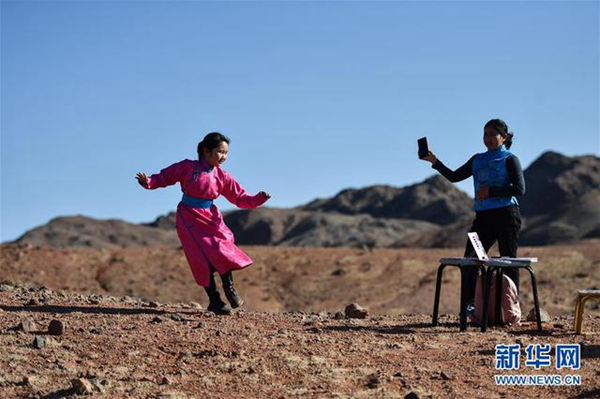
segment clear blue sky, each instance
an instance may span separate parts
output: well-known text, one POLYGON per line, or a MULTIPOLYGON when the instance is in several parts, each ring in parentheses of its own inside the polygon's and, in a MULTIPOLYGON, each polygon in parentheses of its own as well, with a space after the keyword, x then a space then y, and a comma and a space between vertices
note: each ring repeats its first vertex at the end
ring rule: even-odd
MULTIPOLYGON (((450 167, 458 167, 474 153, 483 151, 482 131, 485 121, 500 116, 515 133, 514 150, 525 167, 548 149, 568 155, 599 154, 599 1, 422 1, 329 1, 160 2, 148 1, 1 1, 1 241, 7 241, 58 216, 81 214, 103 219, 115 218, 144 223, 175 209, 181 194, 177 187, 153 191, 142 190, 133 178, 137 171, 153 173, 183 158, 195 158, 196 143, 207 133, 218 129, 232 138, 230 156, 225 166, 248 191, 268 190, 273 196, 269 206, 290 207, 335 194, 343 188, 385 184, 401 186, 418 182, 433 174, 428 164, 416 159, 416 138, 427 136, 432 150, 450 167)), ((470 194, 471 181, 458 185, 470 194)), ((220 198, 221 210, 232 207, 220 198)))

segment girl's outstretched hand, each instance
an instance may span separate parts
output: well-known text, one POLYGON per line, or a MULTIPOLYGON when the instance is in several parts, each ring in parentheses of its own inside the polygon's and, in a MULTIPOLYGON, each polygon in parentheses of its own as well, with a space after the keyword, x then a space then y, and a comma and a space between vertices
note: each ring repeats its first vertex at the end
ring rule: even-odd
POLYGON ((136 179, 137 179, 139 184, 144 187, 146 186, 148 182, 148 178, 146 174, 142 172, 138 172, 136 175, 136 179))
POLYGON ((272 196, 268 193, 264 191, 261 191, 257 194, 261 195, 267 199, 270 199, 271 197, 272 196))
POLYGON ((427 156, 420 158, 419 159, 427 161, 432 163, 433 165, 437 159, 433 152, 431 151, 429 151, 427 156))

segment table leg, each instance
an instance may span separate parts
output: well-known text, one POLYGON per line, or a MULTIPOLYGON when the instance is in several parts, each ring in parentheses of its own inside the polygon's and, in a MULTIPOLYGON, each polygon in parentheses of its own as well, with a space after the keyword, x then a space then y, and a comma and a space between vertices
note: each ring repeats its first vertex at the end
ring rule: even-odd
POLYGON ((489 315, 488 309, 489 307, 489 297, 491 282, 492 277, 491 272, 494 268, 489 268, 485 274, 484 282, 483 299, 483 308, 481 326, 481 331, 486 333, 488 323, 489 315))
POLYGON ((434 304, 432 319, 432 325, 437 327, 438 321, 438 316, 440 296, 441 292, 442 280, 443 271, 446 265, 441 264, 438 268, 437 276, 435 293, 434 304))
POLYGON ((537 288, 537 284, 535 274, 532 268, 528 266, 526 268, 530 274, 534 298, 535 307, 538 330, 538 331, 542 331, 542 326, 540 310, 538 295, 537 288))
POLYGON ((467 322, 466 305, 467 307, 466 300, 466 275, 464 267, 459 267, 461 276, 460 297, 461 295, 460 304, 460 331, 466 331, 467 322))

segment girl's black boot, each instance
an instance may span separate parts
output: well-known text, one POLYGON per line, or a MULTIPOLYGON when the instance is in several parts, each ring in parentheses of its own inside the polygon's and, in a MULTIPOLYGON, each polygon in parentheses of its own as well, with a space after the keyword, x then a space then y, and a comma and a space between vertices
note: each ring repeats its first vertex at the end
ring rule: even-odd
POLYGON ((229 315, 232 313, 232 309, 221 300, 219 292, 217 290, 214 276, 211 272, 210 277, 210 283, 209 287, 204 287, 207 294, 209 298, 209 304, 207 310, 219 315, 229 315))
POLYGON ((232 272, 230 271, 220 276, 221 277, 224 293, 232 308, 237 308, 243 305, 245 301, 241 297, 236 291, 234 287, 233 278, 232 272))

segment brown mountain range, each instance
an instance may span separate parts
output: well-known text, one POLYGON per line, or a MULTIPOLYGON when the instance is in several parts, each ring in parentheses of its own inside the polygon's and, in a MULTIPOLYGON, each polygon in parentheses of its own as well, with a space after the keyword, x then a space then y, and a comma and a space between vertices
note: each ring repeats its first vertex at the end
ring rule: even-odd
MULTIPOLYGON (((466 194, 437 174, 420 183, 402 188, 380 185, 357 189, 346 189, 331 198, 319 199, 295 208, 283 209, 265 207, 257 209, 225 212, 225 221, 234 233, 239 244, 252 245, 398 248, 403 247, 452 247, 464 245, 464 236, 473 218, 472 201, 466 194)), ((553 152, 545 152, 524 171, 527 193, 520 200, 524 222, 520 240, 523 245, 544 245, 600 237, 600 158, 593 156, 569 157, 553 152)), ((19 238, 15 243, 65 247, 79 246, 96 248, 165 245, 178 245, 173 211, 148 224, 133 224, 118 220, 97 220, 81 216, 56 218, 45 225, 29 231, 19 238)))

